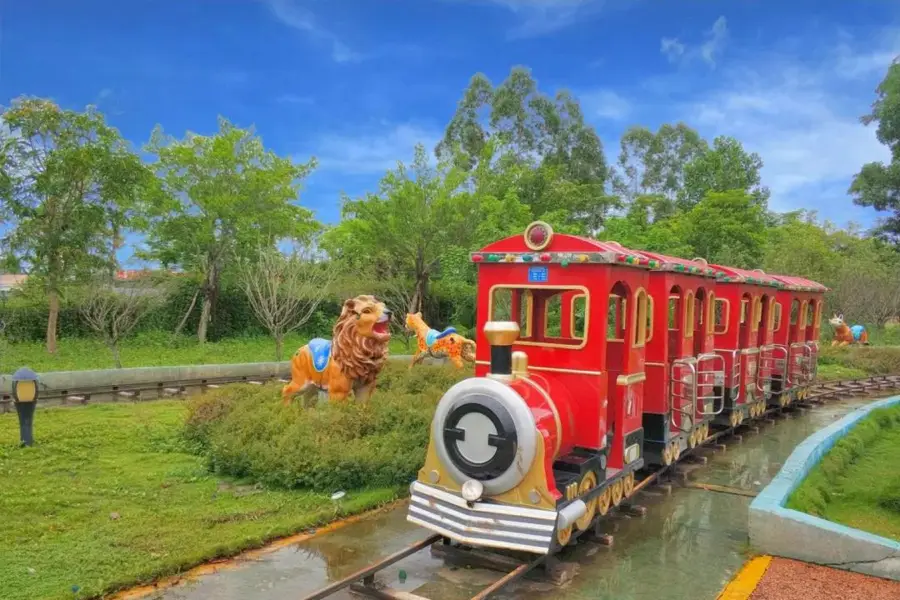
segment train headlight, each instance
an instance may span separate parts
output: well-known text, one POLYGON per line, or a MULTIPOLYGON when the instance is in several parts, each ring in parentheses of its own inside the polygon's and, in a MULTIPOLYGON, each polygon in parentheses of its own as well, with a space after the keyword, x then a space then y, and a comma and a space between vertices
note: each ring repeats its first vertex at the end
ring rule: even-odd
POLYGON ((484 486, 479 480, 469 479, 462 486, 461 492, 464 499, 469 502, 475 502, 481 499, 484 491, 484 486))
POLYGON ((445 393, 436 410, 432 425, 432 436, 438 456, 450 476, 461 486, 473 479, 482 485, 482 494, 494 495, 504 493, 522 481, 530 468, 535 456, 538 435, 533 415, 524 400, 510 387, 499 381, 487 378, 470 378, 456 384, 445 393))
POLYGON ((639 444, 633 444, 625 449, 624 454, 624 463, 629 464, 640 458, 641 448, 639 444))

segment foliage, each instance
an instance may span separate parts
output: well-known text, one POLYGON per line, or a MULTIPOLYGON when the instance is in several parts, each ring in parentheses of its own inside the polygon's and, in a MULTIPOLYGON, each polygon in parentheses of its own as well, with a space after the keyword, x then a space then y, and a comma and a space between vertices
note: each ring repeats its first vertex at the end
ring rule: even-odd
POLYGON ((866 125, 877 123, 876 135, 879 141, 890 149, 891 163, 873 162, 864 165, 854 179, 849 190, 856 204, 873 207, 877 210, 892 213, 883 219, 878 233, 900 244, 900 63, 895 60, 877 89, 877 97, 869 114, 862 117, 861 121, 866 125))
POLYGON ((751 195, 755 203, 765 209, 770 192, 767 187, 761 185, 761 169, 763 165, 761 157, 755 153, 747 153, 740 142, 734 138, 726 136, 719 136, 714 139, 712 146, 684 166, 684 184, 678 195, 679 204, 686 209, 695 205, 712 192, 727 192, 733 190, 740 190, 751 195))
POLYGON ((285 407, 278 401, 279 389, 275 386, 241 386, 224 388, 190 401, 186 437, 204 447, 212 470, 281 488, 308 488, 327 493, 366 486, 399 485, 414 479, 424 457, 433 411, 442 394, 464 375, 450 367, 421 366, 410 372, 405 364, 389 363, 379 378, 378 389, 367 406, 354 402, 331 404, 322 403, 313 410, 295 405, 285 407))
POLYGON ((900 406, 895 405, 874 410, 854 426, 852 430, 832 447, 789 499, 787 507, 900 541, 900 506, 897 502, 900 479, 895 467, 897 454, 900 450, 900 406))
POLYGON ((138 156, 129 149, 119 132, 106 124, 102 115, 91 106, 82 112, 62 109, 49 100, 22 97, 14 100, 11 107, 3 113, 0 131, 5 131, 0 141, 0 166, 4 170, 0 182, 0 202, 15 220, 16 225, 4 240, 17 263, 27 265, 33 284, 39 281, 49 301, 46 340, 48 352, 55 353, 60 299, 66 286, 83 280, 98 270, 112 271, 116 262, 114 253, 121 243, 121 234, 134 220, 137 202, 153 183, 153 178, 138 156))
POLYGON ((41 409, 35 423, 36 446, 26 449, 18 448, 18 425, 14 414, 0 414, 0 514, 16 517, 0 519, 0 584, 5 600, 73 599, 72 586, 80 587, 78 598, 93 597, 183 571, 194 565, 266 543, 347 514, 364 511, 395 498, 398 492, 394 486, 351 491, 338 506, 326 495, 307 492, 269 490, 211 474, 181 434, 186 410, 183 401, 159 401, 150 403, 93 405, 77 409, 41 409))
POLYGON ((333 266, 316 263, 297 254, 289 257, 274 249, 261 249, 253 260, 245 260, 241 267, 240 281, 256 317, 266 328, 275 340, 275 361, 282 361, 284 336, 300 328, 307 323, 329 291, 329 282, 334 277, 333 266))
POLYGON ((147 208, 149 223, 148 250, 139 254, 143 257, 156 260, 168 267, 176 267, 200 275, 202 300, 201 315, 198 326, 198 340, 206 342, 209 322, 227 263, 236 257, 249 255, 258 247, 274 248, 277 241, 284 239, 308 242, 319 227, 309 210, 296 204, 300 183, 315 167, 315 159, 301 165, 265 149, 261 139, 248 130, 241 129, 220 117, 218 132, 211 137, 188 133, 183 140, 168 139, 157 126, 147 149, 158 157, 154 167, 162 183, 162 191, 153 197, 147 208))
POLYGON ((764 210, 751 195, 742 190, 735 189, 722 192, 710 192, 690 210, 676 219, 675 226, 680 239, 691 247, 695 255, 717 264, 724 264, 747 268, 757 268, 763 258, 766 240, 764 210))

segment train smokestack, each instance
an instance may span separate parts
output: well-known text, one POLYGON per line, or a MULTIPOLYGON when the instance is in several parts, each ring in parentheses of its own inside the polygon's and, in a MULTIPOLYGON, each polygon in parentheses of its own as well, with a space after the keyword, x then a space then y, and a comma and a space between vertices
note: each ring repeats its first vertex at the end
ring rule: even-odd
POLYGON ((512 378, 512 346, 519 336, 520 328, 517 323, 506 321, 493 321, 486 323, 484 331, 491 348, 491 357, 490 374, 502 379, 512 378))

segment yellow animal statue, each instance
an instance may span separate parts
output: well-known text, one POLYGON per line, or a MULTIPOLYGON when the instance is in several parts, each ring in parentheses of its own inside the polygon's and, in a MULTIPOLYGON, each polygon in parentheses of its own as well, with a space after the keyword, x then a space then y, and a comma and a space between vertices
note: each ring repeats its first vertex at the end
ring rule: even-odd
POLYGON ((475 342, 456 333, 454 328, 450 327, 441 332, 430 328, 423 320, 421 313, 408 313, 406 317, 406 325, 409 330, 415 332, 417 339, 417 348, 409 368, 419 363, 427 357, 436 358, 448 358, 458 368, 463 368, 463 360, 470 362, 475 362, 475 342))
POLYGON ((317 338, 300 348, 291 358, 291 381, 283 387, 282 397, 286 406, 297 392, 309 397, 320 390, 327 391, 330 401, 344 401, 352 390, 357 400, 366 402, 374 391, 377 377, 385 364, 388 354, 388 343, 391 337, 389 326, 391 313, 382 302, 369 295, 361 295, 345 301, 341 314, 333 329, 333 340, 317 338))

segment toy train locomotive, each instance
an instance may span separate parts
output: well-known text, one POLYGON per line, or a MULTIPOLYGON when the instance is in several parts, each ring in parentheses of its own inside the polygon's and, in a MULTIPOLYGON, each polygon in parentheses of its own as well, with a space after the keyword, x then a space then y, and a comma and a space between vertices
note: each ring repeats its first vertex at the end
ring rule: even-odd
POLYGON ((555 233, 544 222, 534 222, 522 234, 500 240, 471 255, 478 268, 476 376, 453 385, 441 399, 434 415, 425 463, 412 487, 408 520, 462 544, 544 554, 553 553, 634 492, 636 471, 646 466, 669 465, 709 436, 711 426, 736 426, 805 395, 815 376, 824 285, 797 277, 774 275, 624 248, 620 244, 555 233))

